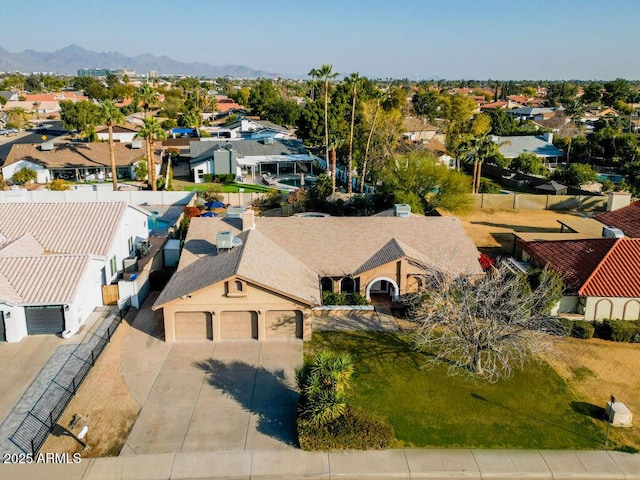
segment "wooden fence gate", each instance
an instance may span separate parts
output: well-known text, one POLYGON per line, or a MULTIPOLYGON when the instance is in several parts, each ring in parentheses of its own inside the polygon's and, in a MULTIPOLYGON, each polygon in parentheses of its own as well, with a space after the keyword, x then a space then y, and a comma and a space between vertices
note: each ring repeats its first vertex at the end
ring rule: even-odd
POLYGON ((104 305, 110 305, 117 304, 119 297, 119 292, 118 284, 112 285, 102 285, 102 297, 104 305))

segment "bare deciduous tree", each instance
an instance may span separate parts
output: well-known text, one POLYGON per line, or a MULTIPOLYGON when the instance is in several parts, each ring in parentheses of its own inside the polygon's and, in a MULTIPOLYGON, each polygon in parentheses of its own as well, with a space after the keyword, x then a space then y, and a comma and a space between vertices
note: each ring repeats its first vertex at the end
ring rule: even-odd
POLYGON ((466 374, 493 382, 512 376, 515 369, 521 368, 532 355, 543 351, 550 346, 555 336, 566 334, 564 327, 550 312, 562 295, 562 283, 559 277, 547 269, 530 276, 513 272, 500 261, 492 272, 480 278, 473 278, 462 276, 456 278, 436 273, 429 278, 426 286, 418 292, 405 297, 411 317, 421 325, 415 332, 414 343, 416 348, 431 354, 429 362, 448 362, 450 375, 466 374))

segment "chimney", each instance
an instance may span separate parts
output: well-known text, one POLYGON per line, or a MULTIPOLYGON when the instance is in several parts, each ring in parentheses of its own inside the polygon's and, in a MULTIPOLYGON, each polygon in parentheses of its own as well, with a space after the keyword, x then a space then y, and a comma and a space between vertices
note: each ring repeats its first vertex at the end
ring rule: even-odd
POLYGON ((611 192, 608 194, 607 211, 613 211, 629 206, 631 202, 631 194, 627 192, 611 192))
POLYGON ((553 133, 549 132, 545 132, 543 135, 543 139, 547 142, 549 143, 553 143, 553 133))
POLYGON ((255 218, 254 211, 248 207, 247 209, 243 210, 242 215, 242 229, 243 231, 255 229, 255 218))

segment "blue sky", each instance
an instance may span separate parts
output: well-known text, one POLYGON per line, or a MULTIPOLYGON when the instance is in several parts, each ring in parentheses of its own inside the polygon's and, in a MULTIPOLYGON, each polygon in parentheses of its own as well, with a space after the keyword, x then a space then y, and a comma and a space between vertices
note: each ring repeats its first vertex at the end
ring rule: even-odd
POLYGON ((640 14, 640 0, 403 0, 325 0, 318 2, 303 0, 244 0, 236 2, 212 0, 112 0, 107 2, 91 0, 30 0, 26 2, 13 2, 0 32, 0 47, 15 53, 27 49, 50 51, 74 44, 96 51, 117 51, 130 56, 145 53, 168 56, 178 61, 242 65, 279 73, 305 73, 325 62, 341 73, 357 72, 371 77, 473 79, 612 79, 617 78, 640 79, 640 35, 637 24, 640 14))

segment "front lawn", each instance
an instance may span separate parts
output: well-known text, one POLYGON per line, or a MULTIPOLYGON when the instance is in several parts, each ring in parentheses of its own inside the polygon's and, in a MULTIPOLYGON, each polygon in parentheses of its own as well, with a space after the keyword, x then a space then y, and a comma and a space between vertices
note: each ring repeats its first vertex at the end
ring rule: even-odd
MULTIPOLYGON (((244 189, 244 193, 267 193, 274 188, 253 184, 243 184, 233 183, 231 184, 224 184, 222 185, 224 193, 237 193, 240 189, 244 189)), ((201 184, 188 184, 180 185, 184 191, 206 191, 215 186, 218 187, 222 184, 215 183, 203 183, 201 184)))
POLYGON ((337 352, 347 351, 353 354, 356 372, 350 395, 350 404, 386 419, 394 428, 397 439, 407 447, 556 449, 597 449, 603 447, 606 423, 579 412, 584 411, 583 403, 573 395, 563 380, 546 364, 534 364, 515 374, 513 378, 494 384, 447 376, 447 367, 424 368, 424 353, 412 351, 406 334, 373 332, 367 333, 315 332, 310 342, 305 343, 305 355, 327 349, 337 352))

